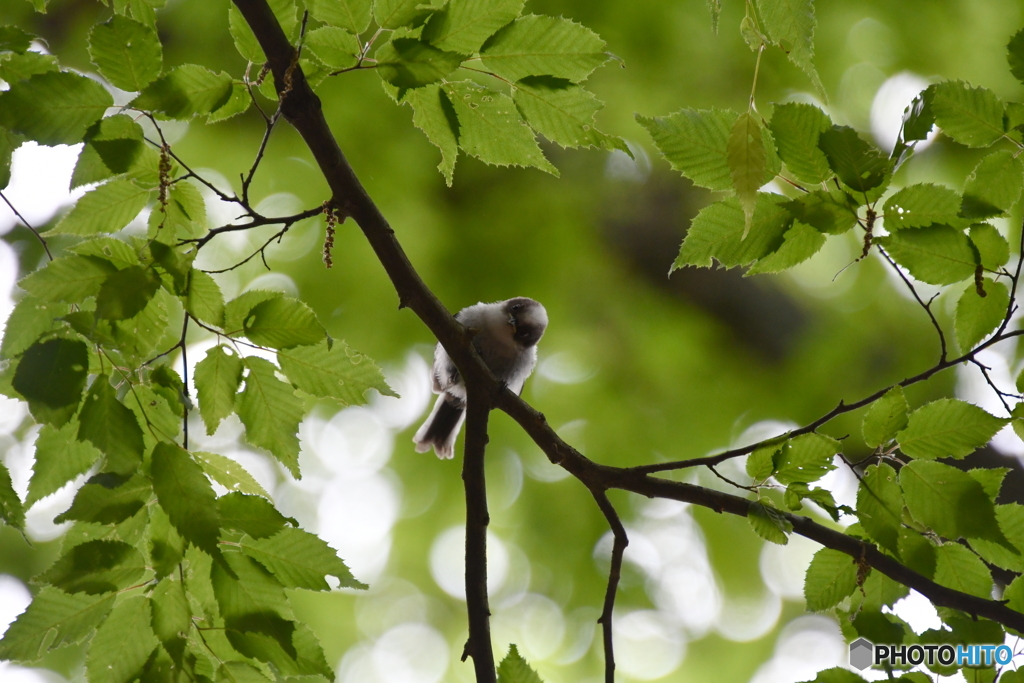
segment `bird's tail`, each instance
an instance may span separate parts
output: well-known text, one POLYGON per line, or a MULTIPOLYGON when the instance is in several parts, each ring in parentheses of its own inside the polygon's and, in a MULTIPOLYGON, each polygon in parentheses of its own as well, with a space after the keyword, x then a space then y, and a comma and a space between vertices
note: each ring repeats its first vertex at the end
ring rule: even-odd
POLYGON ((413 437, 417 452, 427 452, 432 445, 438 457, 442 459, 451 459, 454 454, 454 444, 465 417, 465 403, 459 398, 443 392, 438 398, 432 411, 426 420, 413 437))

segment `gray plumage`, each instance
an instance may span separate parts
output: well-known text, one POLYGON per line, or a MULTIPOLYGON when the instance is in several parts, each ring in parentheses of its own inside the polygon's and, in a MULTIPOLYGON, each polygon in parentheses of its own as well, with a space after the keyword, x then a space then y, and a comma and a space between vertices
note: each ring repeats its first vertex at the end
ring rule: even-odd
MULTIPOLYGON (((490 303, 479 303, 462 310, 454 317, 474 333, 473 344, 483 360, 498 379, 506 384, 511 391, 519 394, 536 363, 537 345, 548 324, 547 312, 540 303, 526 297, 518 297, 505 301, 490 303)), ((454 444, 465 417, 466 389, 457 369, 442 346, 438 344, 435 348, 432 383, 433 392, 439 395, 432 411, 413 438, 417 452, 427 452, 432 446, 440 459, 451 459, 454 454, 454 444)))

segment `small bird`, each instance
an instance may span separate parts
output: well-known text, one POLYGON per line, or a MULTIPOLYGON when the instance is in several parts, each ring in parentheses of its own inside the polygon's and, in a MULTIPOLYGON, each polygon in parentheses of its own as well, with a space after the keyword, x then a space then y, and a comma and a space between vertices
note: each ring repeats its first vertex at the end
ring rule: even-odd
MULTIPOLYGON (((524 384, 535 366, 537 354, 536 346, 549 322, 544 306, 530 298, 518 297, 504 301, 492 303, 480 303, 465 308, 455 315, 456 319, 475 334, 473 344, 483 360, 498 380, 503 381, 511 391, 520 394, 524 384)), ((453 458, 455 441, 465 417, 466 403, 466 387, 457 369, 440 343, 435 348, 432 385, 433 391, 439 396, 430 415, 413 437, 417 452, 424 453, 432 447, 440 459, 453 458)))

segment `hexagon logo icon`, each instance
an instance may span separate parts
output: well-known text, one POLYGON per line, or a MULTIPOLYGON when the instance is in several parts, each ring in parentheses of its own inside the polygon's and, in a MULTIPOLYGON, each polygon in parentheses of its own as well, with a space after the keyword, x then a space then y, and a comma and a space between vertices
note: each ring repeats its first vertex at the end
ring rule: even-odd
POLYGON ((851 666, 859 670, 867 669, 873 662, 873 647, 872 643, 863 638, 859 638, 850 644, 850 648, 849 661, 851 666))

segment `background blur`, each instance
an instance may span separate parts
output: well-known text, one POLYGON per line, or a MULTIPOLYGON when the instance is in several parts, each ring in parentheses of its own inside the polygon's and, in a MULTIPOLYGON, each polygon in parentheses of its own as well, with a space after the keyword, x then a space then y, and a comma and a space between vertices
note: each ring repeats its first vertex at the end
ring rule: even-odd
MULTIPOLYGON (((725 0, 717 36, 703 0, 529 0, 526 11, 568 16, 597 31, 624 63, 604 66, 588 84, 608 105, 598 118, 603 130, 627 139, 636 156, 544 146, 562 178, 531 170, 494 168, 460 156, 451 190, 435 169, 441 155, 411 123, 411 109, 393 105, 373 71, 348 73, 318 89, 336 137, 425 280, 450 309, 522 295, 543 301, 552 321, 524 397, 590 459, 622 466, 694 457, 771 435, 932 365, 939 350, 926 318, 876 258, 854 264, 861 247, 852 232, 788 275, 744 279, 739 271, 689 270, 666 276, 690 220, 712 196, 670 171, 632 115, 666 115, 683 107, 743 109, 756 61, 738 34, 743 2, 725 0)), ((401 396, 338 412, 325 404, 302 424, 302 481, 236 442, 242 426, 234 416, 198 447, 238 457, 273 494, 281 509, 332 544, 370 591, 292 594, 297 611, 319 635, 341 681, 415 683, 471 680, 471 666, 459 662, 466 635, 462 582, 462 486, 459 463, 414 453, 410 438, 428 405, 431 335, 409 310, 399 311, 393 289, 358 229, 350 223, 339 228, 330 272, 321 263, 323 222, 303 222, 269 253, 270 274, 257 260, 219 280, 228 297, 253 287, 286 290, 311 304, 333 336, 376 358, 401 396)), ((801 581, 815 545, 794 537, 786 547, 763 544, 743 520, 677 504, 614 494, 631 534, 616 620, 621 680, 789 682, 810 679, 818 669, 845 663, 846 649, 833 618, 804 613, 801 581)), ((490 552, 494 643, 500 657, 513 642, 548 683, 600 680, 602 653, 596 625, 612 541, 586 489, 551 465, 505 415, 494 414, 488 458, 493 544, 490 552)), ((817 60, 833 121, 854 126, 889 150, 905 104, 931 80, 960 78, 989 87, 1006 100, 1024 96, 1005 66, 1005 44, 1024 21, 1020 0, 818 0, 817 60)), ((170 0, 158 16, 167 67, 190 61, 240 76, 246 68, 226 33, 227 0, 170 0)), ((8 527, 0 527, 0 630, 25 608, 30 578, 56 558, 61 530, 50 521, 71 502, 70 487, 36 504, 29 514, 30 544, 8 527)), ((253 111, 222 124, 167 125, 177 155, 227 186, 249 167, 263 127, 253 111)), ((298 137, 284 124, 275 135, 254 189, 267 213, 289 214, 324 202, 327 188, 298 137)), ((45 226, 71 201, 67 188, 77 149, 25 147, 15 154, 13 184, 5 193, 34 225, 45 226)), ((64 65, 90 72, 85 33, 110 11, 91 0, 51 0, 48 15, 34 15, 27 0, 0 0, 0 23, 16 23, 43 36, 64 65)), ((15 281, 38 265, 42 250, 4 208, 0 212, 0 322, 13 307, 15 281)), ((901 170, 896 182, 940 182, 959 189, 979 156, 940 136, 901 170)), ((36 433, 24 407, 0 396, 0 455, 25 495, 36 433)), ((810 100, 810 82, 778 52, 769 49, 762 62, 757 104, 767 118, 773 101, 810 100)), ((953 392, 999 413, 970 371, 949 371, 907 393, 914 405, 953 392)), ((42 662, 54 672, 0 665, 3 681, 83 679, 79 648, 64 648, 42 662)), ((230 266, 273 232, 219 236, 209 267, 230 266)), ((856 413, 827 427, 853 454, 864 452, 856 413)), ((931 626, 927 602, 911 596, 897 608, 918 630, 931 626)), ((981 358, 1007 383, 1018 362, 1010 347, 981 358)), ((826 480, 842 503, 853 501, 856 480, 840 469, 826 480)), ((1024 446, 1007 431, 994 444, 1003 454, 1024 454, 1024 446)), ((195 336, 188 357, 199 361, 212 340, 195 336)), ((211 224, 232 220, 230 209, 210 203, 211 224)), ((959 291, 938 304, 947 322, 959 291)), ((686 472, 691 481, 722 487, 704 473, 686 472)), ((1018 219, 999 225, 1015 245, 1018 219)), ((742 461, 733 461, 722 473, 742 477, 742 461)))

